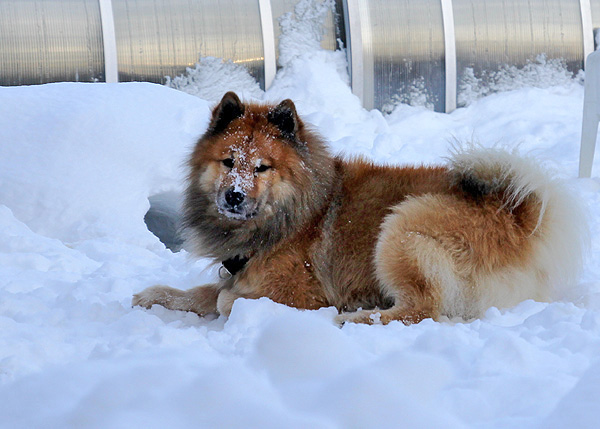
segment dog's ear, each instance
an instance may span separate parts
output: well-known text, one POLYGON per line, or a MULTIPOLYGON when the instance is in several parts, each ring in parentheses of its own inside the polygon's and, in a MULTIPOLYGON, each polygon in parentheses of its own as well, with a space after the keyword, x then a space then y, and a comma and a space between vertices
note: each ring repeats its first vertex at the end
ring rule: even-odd
POLYGON ((245 107, 237 95, 233 92, 227 92, 223 97, 219 104, 213 109, 211 122, 210 124, 208 133, 212 135, 218 134, 225 130, 230 123, 244 114, 245 107))
POLYGON ((268 120, 278 128, 282 134, 284 138, 294 141, 296 140, 296 135, 301 124, 296 111, 295 105, 290 99, 286 99, 268 112, 268 120))

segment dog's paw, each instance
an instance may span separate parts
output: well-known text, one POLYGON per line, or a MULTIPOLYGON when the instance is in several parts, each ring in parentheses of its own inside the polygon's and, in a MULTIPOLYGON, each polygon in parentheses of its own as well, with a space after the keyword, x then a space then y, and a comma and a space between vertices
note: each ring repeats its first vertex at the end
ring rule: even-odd
POLYGON ((138 306, 149 309, 156 304, 169 308, 173 299, 179 295, 178 290, 167 286, 161 286, 159 285, 150 287, 137 294, 134 294, 132 301, 132 306, 138 306))
POLYGON ((355 312, 341 313, 336 316, 334 320, 336 324, 340 327, 347 323, 366 324, 372 325, 373 324, 382 324, 381 315, 380 310, 360 310, 355 312))

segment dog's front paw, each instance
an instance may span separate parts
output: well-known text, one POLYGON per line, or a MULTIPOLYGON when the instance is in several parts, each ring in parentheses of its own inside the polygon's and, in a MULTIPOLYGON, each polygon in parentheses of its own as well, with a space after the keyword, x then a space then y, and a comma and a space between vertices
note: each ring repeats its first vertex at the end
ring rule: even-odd
POLYGON ((132 301, 132 306, 140 306, 148 309, 157 304, 161 305, 167 308, 171 308, 171 304, 173 300, 181 295, 181 291, 167 286, 152 286, 133 296, 132 301))

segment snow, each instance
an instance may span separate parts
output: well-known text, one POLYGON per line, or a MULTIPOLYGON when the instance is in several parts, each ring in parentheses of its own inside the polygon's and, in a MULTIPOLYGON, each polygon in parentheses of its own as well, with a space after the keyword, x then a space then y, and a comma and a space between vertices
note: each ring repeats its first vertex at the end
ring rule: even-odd
MULTIPOLYGON (((205 318, 156 306, 149 310, 130 307, 132 294, 159 283, 185 289, 217 279, 216 269, 209 261, 192 259, 186 251, 171 253, 147 228, 143 220, 151 202, 172 208, 184 186, 185 160, 198 136, 206 129, 214 99, 205 100, 167 87, 142 83, 118 84, 58 84, 0 89, 0 428, 262 427, 267 428, 416 427, 596 427, 600 416, 600 156, 595 163, 593 179, 576 179, 584 88, 577 79, 515 89, 472 99, 469 105, 450 114, 434 113, 426 108, 400 105, 389 115, 363 109, 348 87, 344 53, 314 49, 283 57, 287 60, 269 91, 245 96, 267 101, 293 98, 301 115, 330 141, 332 152, 365 156, 383 163, 443 163, 454 141, 475 140, 485 146, 504 144, 535 156, 564 179, 588 209, 591 242, 582 275, 567 301, 550 303, 527 301, 508 309, 490 308, 482 319, 469 322, 427 320, 408 327, 398 323, 369 326, 349 324, 340 329, 333 322, 335 310, 300 311, 265 300, 236 300, 230 317, 205 318)), ((221 84, 226 91, 229 77, 224 71, 221 84)))

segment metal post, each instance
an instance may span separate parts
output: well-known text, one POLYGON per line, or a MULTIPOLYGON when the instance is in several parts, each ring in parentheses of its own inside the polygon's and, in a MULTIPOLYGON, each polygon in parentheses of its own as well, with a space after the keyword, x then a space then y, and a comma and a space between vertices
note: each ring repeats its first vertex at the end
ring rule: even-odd
POLYGON ((455 110, 457 106, 457 67, 456 52, 455 29, 453 9, 452 0, 441 0, 441 4, 443 20, 445 53, 445 112, 449 113, 455 110))
POLYGON ((594 50, 594 35, 592 19, 591 6, 591 0, 580 0, 580 8, 582 21, 582 25, 583 47, 584 71, 586 67, 587 58, 594 50))
POLYGON ((598 125, 600 118, 600 51, 595 51, 587 59, 587 68, 585 74, 584 101, 583 105, 582 132, 580 151, 579 177, 586 178, 591 177, 596 141, 597 141, 598 125))
MULTIPOLYGON (((364 108, 371 109, 373 103, 367 103, 367 95, 365 89, 366 82, 365 79, 365 68, 364 47, 367 41, 363 39, 363 26, 361 20, 368 18, 368 10, 365 11, 365 5, 359 0, 347 0, 343 3, 346 20, 348 60, 351 74, 351 83, 352 91, 360 100, 364 108)), ((373 95, 371 93, 371 100, 373 95)))
POLYGON ((271 86, 276 74, 276 54, 274 30, 271 4, 270 0, 259 0, 259 9, 261 24, 263 42, 264 56, 264 67, 265 91, 271 86))
POLYGON ((103 40, 103 44, 105 67, 105 81, 108 83, 115 83, 119 81, 118 76, 118 64, 115 29, 113 10, 111 0, 99 0, 103 40))

